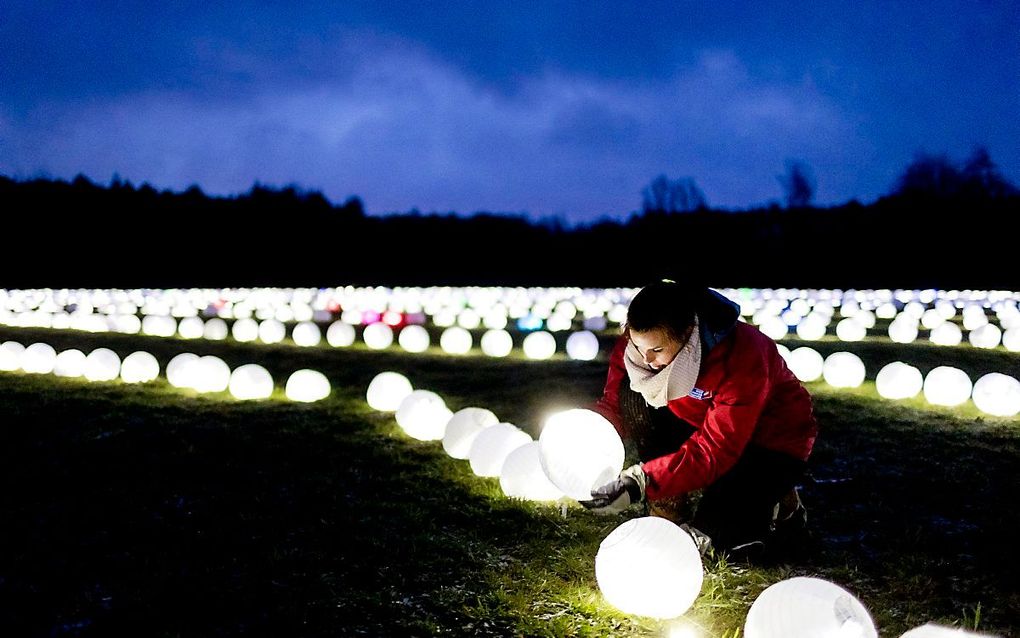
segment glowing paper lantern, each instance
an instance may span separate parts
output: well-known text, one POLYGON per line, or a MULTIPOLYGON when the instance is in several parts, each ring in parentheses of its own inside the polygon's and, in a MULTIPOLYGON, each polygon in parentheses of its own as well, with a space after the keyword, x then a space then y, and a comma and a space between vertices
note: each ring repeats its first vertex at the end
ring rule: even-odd
POLYGON ((542 468, 539 453, 539 443, 534 440, 512 451, 506 458, 500 472, 500 486, 506 496, 512 498, 517 498, 534 501, 555 501, 563 496, 563 492, 550 482, 542 468))
POLYGON ((356 339, 356 332, 353 326, 343 321, 337 321, 328 326, 326 337, 328 343, 333 347, 347 347, 352 345, 356 339))
POLYGON ((447 424, 443 438, 443 447, 449 456, 459 459, 468 459, 471 448, 475 438, 484 429, 498 423, 498 418, 489 410, 476 407, 466 407, 453 414, 447 424))
POLYGON ((222 392, 226 391, 229 385, 231 371, 228 365, 219 357, 208 355, 200 357, 187 366, 186 371, 189 378, 187 380, 188 386, 201 393, 222 392))
POLYGON ((567 495, 577 500, 590 500, 592 488, 598 487, 617 477, 623 466, 625 451, 621 438, 612 424, 600 414, 586 409, 570 409, 553 414, 547 418, 539 438, 542 466, 551 482, 567 495))
POLYGON ((301 369, 291 374, 286 383, 285 392, 287 398, 293 401, 309 403, 324 399, 329 396, 331 389, 328 379, 320 372, 308 369, 301 369))
POLYGON ((269 398, 274 390, 274 382, 269 372, 262 366, 255 364, 245 364, 234 369, 231 373, 228 385, 229 391, 233 397, 239 400, 249 400, 269 398))
POLYGON ((494 477, 499 476, 504 462, 508 455, 519 447, 533 441, 529 435, 511 423, 498 423, 482 430, 474 439, 469 454, 469 460, 472 470, 477 476, 486 477, 494 477))
POLYGON ((866 608, 852 594, 835 584, 819 578, 796 577, 775 583, 763 591, 754 602, 748 612, 744 629, 744 638, 877 638, 878 634, 873 621, 866 608))
POLYGON ((607 320, 605 316, 600 314, 596 316, 586 317, 583 322, 583 329, 591 331, 601 331, 607 329, 607 320))
POLYGON ((464 328, 457 326, 452 326, 444 330, 440 338, 440 345, 443 350, 450 354, 465 354, 469 352, 472 345, 472 338, 470 332, 464 328))
POLYGON ((26 373, 47 374, 51 374, 55 366, 56 353, 53 347, 45 343, 33 343, 26 348, 22 354, 21 359, 21 368, 26 373))
POLYGON ((151 315, 143 318, 141 324, 142 332, 148 335, 164 337, 173 337, 177 332, 177 321, 171 316, 151 315))
POLYGON ((258 331, 259 340, 266 344, 274 344, 282 342, 286 335, 286 328, 284 323, 274 318, 270 318, 260 322, 258 331))
POLYGON ((513 345, 513 340, 510 334, 504 330, 498 329, 493 329, 485 332, 482 337, 480 345, 484 353, 489 356, 496 357, 505 357, 512 351, 513 345))
POLYGON ((363 340, 368 347, 375 350, 380 350, 388 348, 393 343, 393 332, 391 327, 383 322, 375 322, 366 326, 363 333, 363 340))
POLYGON ((930 334, 929 338, 932 343, 943 346, 955 346, 960 344, 962 340, 962 330, 953 322, 946 321, 933 328, 930 334))
POLYGON ((147 352, 142 351, 138 351, 126 356, 121 364, 120 376, 122 380, 127 383, 143 383, 152 381, 158 378, 160 369, 159 363, 154 356, 147 352))
POLYGON ((366 395, 366 399, 369 406, 378 411, 393 412, 397 410, 406 397, 413 392, 412 385, 404 375, 396 372, 383 372, 376 375, 369 384, 366 395))
POLYGON ((120 359, 118 355, 110 349, 104 348, 98 348, 87 355, 84 370, 84 377, 90 381, 110 381, 115 379, 119 376, 120 370, 120 359))
POLYGON ((876 378, 876 390, 883 398, 897 400, 915 397, 922 389, 924 381, 923 376, 917 368, 902 362, 893 362, 883 367, 879 372, 876 378))
POLYGON ((228 326, 224 320, 218 317, 213 317, 204 323, 203 334, 204 338, 210 340, 225 340, 229 333, 228 326))
POLYGON ((983 376, 976 381, 973 388, 972 399, 975 405, 982 411, 991 415, 1003 417, 1011 417, 1020 413, 1020 381, 1013 377, 999 373, 990 373, 983 376))
POLYGON ((971 396, 972 384, 968 375, 962 370, 948 366, 939 366, 930 371, 925 378, 923 386, 923 392, 927 401, 933 405, 952 407, 963 403, 971 396))
POLYGON ((978 348, 989 349, 994 348, 999 345, 1002 334, 1001 331, 995 324, 987 323, 969 332, 968 339, 973 346, 978 348))
POLYGON ((397 423, 405 433, 418 440, 429 441, 442 439, 445 432, 446 425, 452 416, 452 412, 446 407, 445 402, 438 394, 427 390, 415 390, 402 401, 396 412, 395 418, 397 423))
POLYGON ((598 355, 599 351, 599 343, 596 335, 588 331, 579 331, 571 334, 566 341, 566 351, 568 356, 574 360, 590 361, 595 359, 598 355))
POLYGON ((316 324, 309 321, 304 321, 295 325, 292 334, 292 339, 296 345, 303 347, 313 347, 318 345, 322 338, 320 329, 316 324))
POLYGON ((242 343, 255 341, 259 335, 259 325, 256 320, 249 318, 243 318, 235 321, 231 330, 233 338, 237 341, 242 343))
POLYGON ((916 321, 901 314, 889 324, 888 333, 891 340, 898 343, 911 343, 915 341, 918 333, 918 329, 916 321))
POLYGON ((192 353, 182 353, 172 358, 167 364, 166 375, 168 382, 173 386, 177 388, 192 388, 191 381, 190 367, 198 361, 199 357, 192 353))
POLYGON ((760 331, 774 340, 779 340, 787 336, 789 332, 789 326, 780 317, 773 315, 767 315, 762 318, 762 322, 758 326, 760 331))
POLYGON ((185 339, 195 339, 202 338, 204 334, 204 323, 200 317, 186 317, 181 320, 177 328, 179 335, 185 339))
POLYGON ((932 308, 925 311, 920 318, 921 325, 927 329, 931 330, 946 322, 946 320, 941 311, 935 308, 932 308))
POLYGON ((555 338, 551 333, 544 331, 535 331, 525 337, 522 346, 526 357, 530 359, 539 360, 549 359, 556 351, 556 343, 555 338))
POLYGON ((846 342, 855 342, 863 340, 865 338, 867 330, 863 325, 854 318, 846 318, 837 323, 836 328, 836 334, 839 339, 846 342))
POLYGON ((824 360, 822 375, 826 382, 833 387, 844 388, 858 388, 864 380, 866 373, 864 364, 858 356, 849 352, 834 352, 824 360))
POLYGON ((426 329, 420 325, 406 325, 400 332, 398 336, 398 343, 405 351, 413 353, 418 353, 426 351, 430 344, 430 338, 426 329))
POLYGON ((24 346, 15 341, 5 341, 0 347, 0 371, 7 373, 11 373, 21 370, 21 355, 24 354, 24 346))
POLYGON ((795 349, 791 352, 787 362, 791 370, 799 380, 806 382, 814 381, 821 377, 823 372, 824 362, 822 355, 810 347, 804 346, 795 349))
POLYGON ((827 320, 816 313, 811 313, 802 320, 797 326, 796 332, 801 339, 808 340, 816 340, 820 339, 825 335, 827 326, 827 320))
POLYGON ((1020 327, 1014 327, 1005 331, 1002 338, 1002 345, 1008 350, 1012 352, 1020 352, 1020 327))
POLYGON ((76 349, 69 349, 56 355, 53 373, 57 376, 64 377, 81 377, 84 372, 86 357, 84 353, 76 349))
POLYGON ((676 617, 686 613, 700 592, 703 580, 703 570, 701 557, 693 540, 682 528, 664 518, 649 516, 629 520, 614 529, 601 543, 595 558, 595 573, 600 590, 608 603, 625 613, 663 619, 676 617), (641 574, 641 587, 634 587, 634 574, 641 574))
POLYGON ((910 630, 900 636, 900 638, 995 638, 988 634, 980 634, 963 630, 959 628, 945 627, 939 626, 930 623, 910 630))
POLYGON ((776 344, 776 348, 779 353, 788 364, 791 353, 789 349, 785 346, 781 344, 776 344))

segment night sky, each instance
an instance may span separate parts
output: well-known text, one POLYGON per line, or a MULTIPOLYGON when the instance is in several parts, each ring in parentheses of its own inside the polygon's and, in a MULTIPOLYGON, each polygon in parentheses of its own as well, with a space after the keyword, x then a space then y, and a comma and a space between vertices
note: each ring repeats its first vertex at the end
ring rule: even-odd
POLYGON ((254 183, 320 190, 335 203, 357 194, 371 214, 395 211, 524 212, 573 222, 626 215, 640 207, 642 188, 657 175, 694 178, 713 208, 745 209, 783 198, 778 177, 791 159, 806 162, 817 180, 816 205, 873 200, 887 192, 917 152, 946 155, 958 163, 983 144, 1008 180, 1020 185, 1020 3, 1009 1, 839 2, 816 0, 782 2, 474 2, 198 3, 56 2, 8 0, 0 5, 0 174, 17 178, 86 176, 105 184, 116 174, 127 180, 180 191, 195 183, 209 194, 230 195, 248 191, 254 183))

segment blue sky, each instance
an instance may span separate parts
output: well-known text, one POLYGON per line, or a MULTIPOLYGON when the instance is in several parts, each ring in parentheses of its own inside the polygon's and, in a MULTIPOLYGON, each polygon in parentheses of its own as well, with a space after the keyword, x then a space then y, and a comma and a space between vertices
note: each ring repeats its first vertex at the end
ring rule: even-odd
POLYGON ((983 144, 1009 180, 1020 184, 1020 3, 1003 1, 710 3, 706 2, 452 2, 235 3, 15 2, 0 5, 0 175, 69 178, 81 172, 105 184, 113 175, 178 191, 196 183, 210 194, 233 195, 261 183, 319 189, 335 202, 357 194, 371 213, 408 210, 525 212, 577 222, 605 216, 622 218, 640 206, 641 190, 657 174, 695 179, 712 206, 739 210, 782 198, 779 176, 788 160, 806 161, 817 179, 817 204, 868 201, 886 193, 917 152, 945 154, 957 162, 983 144))

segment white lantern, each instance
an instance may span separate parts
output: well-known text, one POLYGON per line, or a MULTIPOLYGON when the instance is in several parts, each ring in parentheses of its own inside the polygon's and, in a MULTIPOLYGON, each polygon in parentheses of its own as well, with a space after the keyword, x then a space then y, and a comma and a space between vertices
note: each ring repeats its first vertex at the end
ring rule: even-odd
POLYGON ((489 410, 476 407, 466 407, 453 414, 447 424, 443 438, 443 446, 448 455, 457 459, 468 459, 471 447, 477 435, 483 430, 499 422, 497 417, 489 410))
POLYGON ((975 347, 985 349, 989 349, 994 348, 999 345, 1002 334, 1001 330, 995 324, 987 323, 969 332, 968 340, 975 347))
POLYGON ((411 383, 404 375, 396 372, 383 372, 376 375, 369 384, 366 395, 366 399, 369 406, 378 411, 389 412, 395 412, 407 396, 411 394, 413 390, 411 383))
POLYGON ((98 348, 90 353, 86 358, 84 373, 85 378, 90 381, 110 381, 115 379, 119 376, 120 370, 120 359, 118 355, 110 349, 104 348, 98 348))
POLYGON ((248 342, 252 342, 259 338, 259 325, 257 321, 251 318, 242 318, 235 321, 231 330, 234 340, 244 343, 248 342))
POLYGON ((229 366, 219 357, 209 355, 200 357, 194 361, 187 367, 188 381, 188 386, 201 393, 224 392, 228 389, 231 372, 229 366))
POLYGON ((537 331, 529 334, 524 338, 522 346, 526 357, 530 359, 539 360, 549 359, 556 351, 556 343, 555 338, 551 333, 544 331, 537 331))
POLYGON ((984 375, 976 381, 973 388, 972 399, 977 408, 988 414, 1003 417, 1011 417, 1020 413, 1020 381, 1011 376, 999 373, 990 373, 984 375))
POLYGON ((190 367, 197 362, 199 357, 192 353, 182 353, 172 358, 168 363, 166 369, 166 376, 169 383, 176 388, 192 388, 190 367))
POLYGON ((81 377, 84 372, 86 357, 84 353, 76 349, 69 349, 56 355, 53 373, 57 376, 64 377, 81 377))
POLYGON ((900 636, 900 638, 995 638, 988 634, 980 634, 963 630, 959 628, 944 627, 929 623, 924 625, 910 630, 900 636))
POLYGON ((452 326, 445 329, 441 335, 440 340, 440 346, 447 354, 465 354, 470 351, 472 344, 472 338, 470 332, 464 328, 457 326, 452 326))
POLYGON ((789 349, 785 346, 777 343, 776 346, 777 350, 779 353, 787 363, 788 366, 791 353, 789 349))
POLYGON ((896 400, 912 398, 921 392, 924 380, 921 372, 917 368, 902 362, 892 362, 881 369, 876 378, 876 390, 883 398, 896 400))
POLYGON ((469 330, 478 328, 481 323, 481 317, 475 310, 468 308, 459 313, 456 321, 457 325, 469 330))
POLYGON ((142 332, 147 335, 166 337, 173 337, 177 332, 177 323, 174 317, 166 315, 151 315, 143 318, 141 324, 142 332))
POLYGON ((600 414, 586 409, 571 409, 552 414, 546 420, 539 438, 542 465, 551 482, 569 496, 577 500, 591 500, 591 490, 615 479, 622 469, 625 453, 622 441, 614 426, 600 414))
POLYGON ((489 356, 496 357, 505 357, 512 351, 513 345, 513 340, 510 334, 504 330, 500 329, 493 329, 485 332, 482 337, 480 345, 484 353, 489 356))
POLYGON ((318 345, 322 338, 320 329, 315 323, 308 321, 304 321, 295 325, 292 334, 292 339, 296 345, 303 347, 313 347, 318 345))
POLYGON ((837 323, 836 328, 836 334, 839 339, 845 342, 857 342, 864 339, 867 331, 865 327, 854 318, 846 318, 837 323))
POLYGON ((818 340, 825 336, 827 325, 827 319, 813 312, 799 322, 796 330, 797 334, 801 339, 808 340, 818 340))
POLYGON ((185 339, 195 339, 202 338, 204 334, 204 323, 201 318, 196 316, 183 318, 178 325, 177 329, 180 336, 185 339))
POLYGON ((430 338, 427 330, 422 325, 406 325, 401 330, 398 336, 398 343, 405 351, 413 353, 420 353, 426 351, 430 344, 430 338))
POLYGON ((370 349, 377 350, 387 349, 393 342, 393 335, 392 328, 384 322, 374 322, 365 327, 363 334, 363 340, 370 349))
POLYGON ((506 457, 513 451, 533 440, 528 434, 511 423, 498 423, 482 430, 474 439, 469 454, 469 460, 472 470, 477 476, 486 477, 495 477, 499 475, 506 457))
POLYGON ((866 375, 865 366, 858 356, 849 352, 836 352, 831 354, 824 360, 822 376, 829 385, 839 388, 858 388, 864 380, 866 375))
POLYGON ((947 320, 939 309, 932 308, 925 311, 920 318, 921 325, 925 328, 931 330, 946 322, 947 320))
POLYGON ((532 441, 512 451, 506 458, 500 472, 500 485, 505 495, 510 498, 518 498, 533 501, 555 501, 563 496, 563 492, 553 485, 546 475, 541 465, 538 441, 532 441))
POLYGON ((137 351, 126 356, 121 365, 120 375, 122 380, 127 383, 144 383, 152 381, 158 378, 160 369, 159 363, 153 355, 147 352, 141 351, 137 351))
POLYGON ((53 372, 55 366, 56 356, 56 352, 53 347, 45 343, 34 343, 26 347, 21 357, 21 368, 25 373, 48 374, 53 372))
POLYGON ((918 333, 917 321, 904 315, 900 315, 889 324, 888 329, 888 333, 891 340, 898 343, 911 343, 916 340, 918 333))
POLYGON ((595 359, 598 355, 599 351, 599 344, 598 339, 594 333, 585 330, 572 333, 568 338, 566 342, 566 351, 568 356, 574 360, 590 361, 595 359))
POLYGON ((335 347, 347 347, 352 345, 356 339, 356 333, 355 329, 351 324, 338 320, 330 325, 327 330, 326 339, 330 346, 335 347))
POLYGON ((791 352, 787 362, 791 370, 799 380, 806 382, 814 381, 821 377, 823 371, 824 361, 822 355, 810 347, 804 346, 795 349, 791 352))
POLYGON ((744 629, 744 638, 877 638, 878 634, 870 614, 857 598, 841 587, 824 579, 805 577, 795 577, 774 584, 763 591, 754 602, 748 612, 744 629))
POLYGON ((929 338, 932 343, 942 346, 955 346, 960 344, 962 340, 962 331, 955 323, 947 321, 935 327, 930 333, 929 338))
POLYGON ((214 317, 205 322, 203 330, 204 339, 217 341, 226 339, 229 332, 228 326, 224 320, 218 317, 214 317))
POLYGON ((930 371, 925 378, 923 392, 927 401, 933 405, 952 407, 964 403, 971 396, 972 384, 968 375, 962 370, 948 366, 939 366, 930 371))
POLYGON ((608 603, 625 613, 663 619, 672 618, 685 614, 700 593, 703 580, 703 568, 700 554, 692 538, 680 527, 665 518, 650 516, 630 519, 614 529, 601 543, 595 558, 595 573, 600 590, 608 603), (634 587, 635 574, 641 574, 641 587, 634 587))
POLYGON ((1005 331, 1002 338, 1002 344, 1008 351, 1015 352, 1020 352, 1020 327, 1013 327, 1005 331))
POLYGON ((231 372, 228 387, 229 391, 233 397, 239 400, 249 400, 270 398, 274 389, 274 382, 269 372, 262 366, 255 364, 246 364, 238 367, 231 372))
POLYGON ((258 332, 260 341, 266 344, 276 344, 282 342, 286 335, 286 328, 284 323, 275 318, 267 318, 259 324, 258 332))
POLYGON ((332 390, 327 378, 320 372, 308 369, 301 369, 291 374, 286 383, 285 394, 289 400, 308 403, 317 401, 327 398, 332 390))
POLYGON ((397 423, 406 434, 418 440, 429 441, 442 439, 445 432, 446 425, 453 413, 447 408, 444 400, 436 393, 426 390, 414 390, 401 403, 396 412, 395 417, 397 423))
POLYGON ((605 316, 601 314, 595 316, 587 317, 583 320, 583 329, 591 331, 602 331, 607 329, 607 320, 605 316))

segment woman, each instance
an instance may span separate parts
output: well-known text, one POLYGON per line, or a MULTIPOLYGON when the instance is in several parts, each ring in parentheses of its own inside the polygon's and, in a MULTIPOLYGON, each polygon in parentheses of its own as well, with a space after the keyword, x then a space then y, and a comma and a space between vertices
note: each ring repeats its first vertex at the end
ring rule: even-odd
POLYGON ((617 479, 592 491, 592 499, 583 505, 602 513, 614 513, 647 498, 650 512, 689 526, 699 545, 710 539, 715 549, 737 553, 761 548, 775 526, 803 525, 807 517, 796 491, 817 434, 810 395, 787 366, 773 341, 753 326, 739 321, 739 307, 711 289, 664 280, 642 288, 629 305, 625 330, 612 352, 606 385, 595 409, 611 421, 624 438, 634 440, 641 463, 625 469, 617 479), (700 498, 692 517, 693 496, 700 491, 700 498))

